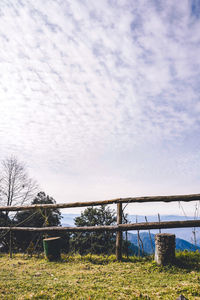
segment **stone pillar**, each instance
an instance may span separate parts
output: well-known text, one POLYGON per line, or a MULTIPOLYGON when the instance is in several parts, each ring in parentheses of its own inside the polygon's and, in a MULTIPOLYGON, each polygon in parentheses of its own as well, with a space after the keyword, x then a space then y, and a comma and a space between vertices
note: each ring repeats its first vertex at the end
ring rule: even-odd
POLYGON ((160 265, 164 265, 168 264, 173 263, 173 262, 175 258, 175 235, 173 234, 164 233, 160 233, 155 235, 155 261, 160 265))

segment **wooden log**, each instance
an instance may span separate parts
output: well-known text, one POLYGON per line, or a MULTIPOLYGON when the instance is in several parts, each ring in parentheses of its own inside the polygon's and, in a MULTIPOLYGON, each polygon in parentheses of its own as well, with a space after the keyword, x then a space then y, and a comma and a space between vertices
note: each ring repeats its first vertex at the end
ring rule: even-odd
MULTIPOLYGON (((123 260, 122 259, 122 231, 117 231, 116 240, 116 259, 119 261, 123 260)), ((123 224, 122 223, 122 203, 118 203, 117 206, 117 225, 123 224)))
POLYGON ((89 231, 87 232, 104 231, 111 231, 113 232, 129 230, 143 230, 165 228, 165 229, 170 228, 179 228, 196 227, 200 227, 200 220, 188 220, 186 221, 177 221, 159 222, 137 223, 126 224, 105 226, 96 226, 74 227, 44 227, 40 228, 30 227, 0 227, 1 232, 2 231, 23 231, 50 232, 54 232, 52 231, 58 232, 62 231, 67 232, 84 232, 89 231))
POLYGON ((13 254, 12 249, 12 233, 10 230, 9 241, 9 254, 11 260, 12 258, 12 252, 13 254))
POLYGON ((50 261, 57 261, 61 259, 60 252, 60 237, 53 237, 49 238, 43 239, 43 245, 46 258, 50 261))
POLYGON ((55 209, 56 208, 60 209, 63 208, 84 207, 91 206, 108 205, 116 203, 137 203, 158 202, 167 202, 165 203, 172 202, 181 201, 185 202, 196 201, 200 200, 200 194, 192 194, 190 195, 184 195, 162 196, 155 196, 137 197, 123 198, 119 198, 108 200, 99 201, 77 202, 68 203, 52 204, 40 204, 25 206, 0 206, 0 211, 14 211, 31 210, 43 208, 55 209))

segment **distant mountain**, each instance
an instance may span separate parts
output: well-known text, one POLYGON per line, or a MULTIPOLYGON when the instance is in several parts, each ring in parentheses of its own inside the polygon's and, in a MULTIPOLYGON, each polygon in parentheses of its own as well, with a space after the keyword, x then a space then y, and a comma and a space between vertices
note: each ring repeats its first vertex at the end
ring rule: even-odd
MULTIPOLYGON (((176 228, 174 229, 166 229, 162 230, 162 232, 169 233, 174 233, 176 236, 176 238, 183 239, 193 244, 194 240, 193 228, 176 228)), ((80 215, 81 214, 62 214, 63 217, 61 221, 63 227, 64 226, 74 226, 74 218, 80 215)), ((190 219, 195 219, 192 217, 188 217, 176 215, 161 215, 161 221, 178 221, 190 219)), ((148 223, 149 222, 157 222, 158 220, 158 215, 149 215, 151 216, 147 216, 148 223)), ((196 234, 196 236, 197 244, 200 245, 200 233, 199 228, 195 228, 196 234)), ((135 223, 136 221, 136 216, 134 215, 128 215, 128 219, 131 223, 135 223)), ((143 216, 137 216, 137 222, 146 222, 145 217, 143 216)), ((151 234, 155 234, 159 232, 158 230, 151 230, 151 234)), ((139 231, 142 232, 148 232, 146 231, 139 231)), ((135 231, 130 231, 133 232, 135 231)))
MULTIPOLYGON (((186 216, 188 217, 176 215, 161 215, 160 217, 161 221, 183 221, 189 219, 195 219, 191 216, 186 216)), ((80 214, 62 214, 62 222, 72 224, 70 225, 74 225, 74 218, 78 216, 80 216, 80 214)), ((131 223, 135 223, 137 218, 137 222, 141 223, 142 222, 146 222, 145 217, 146 216, 137 215, 139 216, 133 215, 128 215, 128 219, 131 223)), ((158 222, 158 215, 148 215, 147 218, 148 222, 158 222)), ((198 218, 199 220, 200 218, 200 217, 198 218)))
MULTIPOLYGON (((138 248, 139 250, 138 246, 137 246, 130 242, 129 247, 128 245, 128 250, 129 256, 138 256, 139 253, 138 248)), ((140 256, 145 256, 149 254, 146 253, 142 253, 140 250, 140 256)))
MULTIPOLYGON (((140 232, 140 238, 142 242, 142 246, 140 245, 141 252, 144 250, 145 253, 151 254, 155 252, 155 234, 148 235, 150 234, 145 232, 140 232), (141 248, 143 247, 143 249, 141 248)), ((199 250, 200 252, 200 247, 194 245, 185 240, 178 238, 176 238, 176 250, 183 250, 194 251, 199 250)), ((133 244, 138 247, 138 235, 136 234, 128 233, 128 240, 133 244)))
MULTIPOLYGON (((176 239, 177 238, 183 239, 191 243, 195 242, 194 241, 194 232, 193 234, 194 228, 174 228, 172 229, 163 229, 160 231, 167 233, 172 233, 176 235, 176 239)), ((194 220, 194 217, 190 216, 185 217, 187 216, 171 215, 161 215, 160 217, 161 221, 177 221, 194 220)), ((148 215, 147 218, 148 222, 158 222, 158 215, 148 215)), ((197 244, 200 245, 200 233, 199 228, 196 228, 195 231, 195 237, 197 241, 197 244)), ((137 216, 137 223, 146 222, 145 217, 146 216, 137 216)), ((132 215, 128 215, 128 219, 131 223, 135 223, 136 221, 136 216, 132 215)), ((159 230, 151 230, 151 233, 155 234, 159 232, 159 230)), ((143 232, 148 232, 146 231, 140 231, 143 232)))
POLYGON ((67 226, 65 227, 70 226, 74 226, 74 219, 80 215, 78 214, 62 214, 62 217, 61 222, 62 226, 67 226))
MULTIPOLYGON (((165 229, 161 232, 172 233, 176 235, 176 250, 186 250, 191 251, 200 250, 200 243, 198 227, 196 230, 197 243, 197 247, 190 241, 193 241, 193 228, 179 228, 177 229, 165 229)), ((155 233, 160 232, 157 230, 151 230, 151 240, 148 231, 140 231, 140 237, 143 244, 143 250, 140 245, 140 256, 144 250, 144 254, 150 254, 154 253, 155 249, 155 233)), ((133 231, 128 231, 128 240, 132 243, 129 247, 129 255, 138 255, 138 237, 137 233, 132 233, 133 231)), ((62 226, 74 226, 74 219, 80 215, 78 214, 62 214, 62 218, 61 220, 62 226)), ((185 220, 186 218, 182 216, 170 215, 161 215, 161 221, 185 220)), ((158 215, 148 216, 147 217, 148 222, 154 222, 158 221, 158 215)), ((136 223, 136 216, 132 215, 129 215, 128 218, 131 223, 136 223)), ((142 222, 146 222, 144 216, 137 216, 137 222, 141 223, 142 222)))

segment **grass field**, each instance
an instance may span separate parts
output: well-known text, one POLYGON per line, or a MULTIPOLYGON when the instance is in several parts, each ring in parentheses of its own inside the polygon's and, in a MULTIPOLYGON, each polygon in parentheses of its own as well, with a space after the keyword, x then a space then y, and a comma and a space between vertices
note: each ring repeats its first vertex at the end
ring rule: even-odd
POLYGON ((84 257, 76 256, 65 256, 61 262, 49 262, 41 256, 40 258, 34 257, 30 258, 25 255, 14 255, 13 259, 9 259, 8 255, 0 255, 0 299, 94 299, 175 299, 182 294, 189 299, 200 299, 200 253, 188 253, 186 252, 177 254, 176 264, 172 266, 158 267, 150 258, 132 258, 128 261, 116 262, 114 256, 109 257, 95 256, 88 255, 84 257))

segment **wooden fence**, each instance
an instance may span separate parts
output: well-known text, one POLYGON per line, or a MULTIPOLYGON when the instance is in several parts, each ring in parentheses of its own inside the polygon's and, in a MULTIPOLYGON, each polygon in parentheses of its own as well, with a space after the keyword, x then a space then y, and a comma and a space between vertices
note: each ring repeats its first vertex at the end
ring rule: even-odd
POLYGON ((44 209, 56 209, 78 207, 96 206, 103 205, 117 204, 117 225, 103 226, 74 227, 45 227, 41 228, 23 227, 0 227, 0 230, 19 231, 53 232, 52 231, 58 232, 62 231, 69 232, 83 232, 90 231, 88 232, 103 231, 112 231, 117 232, 116 241, 116 254, 117 260, 122 260, 122 232, 130 230, 140 230, 177 228, 196 227, 200 227, 200 220, 175 221, 161 222, 132 223, 130 224, 122 224, 122 213, 123 215, 122 204, 125 203, 138 203, 161 202, 173 202, 182 201, 186 202, 195 201, 200 201, 200 194, 192 194, 190 195, 161 196, 140 197, 126 198, 120 198, 109 200, 98 201, 82 202, 67 203, 57 204, 41 204, 25 206, 1 206, 0 211, 15 211, 44 209))

